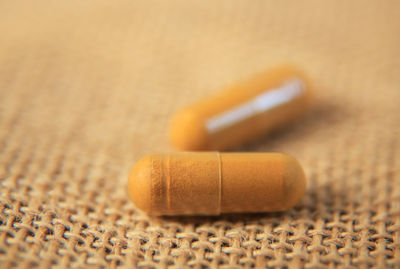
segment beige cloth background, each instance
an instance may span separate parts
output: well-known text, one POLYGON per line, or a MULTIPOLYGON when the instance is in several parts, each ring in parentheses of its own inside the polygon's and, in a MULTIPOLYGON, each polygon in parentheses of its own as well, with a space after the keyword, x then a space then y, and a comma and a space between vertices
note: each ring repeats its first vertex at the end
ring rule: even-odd
POLYGON ((1 1, 0 9, 0 267, 71 267, 180 268, 186 265, 197 268, 272 267, 332 268, 337 267, 399 267, 400 260, 400 1, 107 1, 1 1), (166 136, 168 122, 174 111, 251 74, 286 61, 300 65, 313 79, 316 85, 316 103, 313 112, 299 123, 240 150, 284 152, 296 156, 304 166, 309 179, 309 190, 301 203, 295 209, 279 214, 233 215, 198 218, 151 218, 137 211, 126 195, 126 178, 133 163, 146 153, 172 151, 166 136))

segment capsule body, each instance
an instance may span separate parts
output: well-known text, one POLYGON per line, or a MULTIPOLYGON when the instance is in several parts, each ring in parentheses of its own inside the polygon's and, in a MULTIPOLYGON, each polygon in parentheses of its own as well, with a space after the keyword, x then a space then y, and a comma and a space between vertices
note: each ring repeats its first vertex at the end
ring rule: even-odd
POLYGON ((185 108, 176 114, 173 118, 170 130, 170 139, 173 145, 181 150, 187 151, 210 150, 222 150, 239 146, 255 139, 296 119, 304 114, 309 106, 310 98, 310 83, 303 73, 291 66, 281 66, 255 76, 246 81, 232 86, 218 94, 185 108))
POLYGON ((278 153, 229 153, 207 152, 185 152, 170 154, 156 154, 148 155, 141 159, 134 167, 129 178, 128 191, 131 198, 138 208, 151 215, 217 215, 221 213, 256 212, 267 212, 282 211, 293 207, 303 195, 305 190, 305 175, 299 163, 292 157, 278 153))

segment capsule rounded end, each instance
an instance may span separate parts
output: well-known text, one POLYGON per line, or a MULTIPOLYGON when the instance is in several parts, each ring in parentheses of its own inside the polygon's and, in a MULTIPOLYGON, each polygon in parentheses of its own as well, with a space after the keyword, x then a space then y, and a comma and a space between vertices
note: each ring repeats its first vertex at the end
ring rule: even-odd
POLYGON ((205 128, 204 123, 204 119, 191 110, 186 109, 179 112, 174 116, 171 124, 170 131, 170 140, 173 145, 177 148, 184 151, 189 151, 206 150, 208 141, 208 134, 205 128))
POLYGON ((306 177, 302 167, 298 161, 293 157, 286 155, 283 156, 285 165, 284 174, 284 188, 285 202, 281 205, 283 206, 282 210, 286 210, 291 208, 297 204, 301 199, 304 195, 306 188, 306 177))
POLYGON ((151 201, 152 185, 151 181, 152 161, 150 155, 144 157, 137 162, 133 168, 130 174, 128 181, 128 192, 131 199, 138 208, 143 211, 150 214, 151 212, 151 201))

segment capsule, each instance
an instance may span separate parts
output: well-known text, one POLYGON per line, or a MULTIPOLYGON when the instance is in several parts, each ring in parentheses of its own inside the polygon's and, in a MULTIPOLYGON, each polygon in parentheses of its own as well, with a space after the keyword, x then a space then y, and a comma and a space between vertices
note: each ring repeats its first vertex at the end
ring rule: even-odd
POLYGON ((270 212, 287 210, 295 205, 301 198, 305 191, 306 182, 303 170, 297 160, 290 156, 278 153, 229 153, 207 152, 183 152, 171 154, 153 154, 145 156, 133 168, 128 181, 128 189, 129 195, 137 207, 148 214, 157 216, 164 215, 218 215, 222 213, 257 212, 270 212))
POLYGON ((216 95, 184 108, 173 117, 170 130, 170 141, 177 148, 184 151, 215 150, 224 150, 239 146, 253 140, 287 124, 305 114, 310 102, 310 88, 308 80, 302 72, 293 67, 287 65, 278 67, 258 75, 246 81, 237 84, 216 95))

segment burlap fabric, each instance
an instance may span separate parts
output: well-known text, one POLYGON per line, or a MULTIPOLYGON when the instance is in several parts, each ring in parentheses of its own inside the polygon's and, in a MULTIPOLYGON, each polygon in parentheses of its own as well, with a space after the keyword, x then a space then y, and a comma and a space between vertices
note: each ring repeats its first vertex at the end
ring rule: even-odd
POLYGON ((307 268, 400 267, 400 1, 99 1, 3 1, 0 6, 0 267, 73 267, 178 268, 189 266, 196 268, 273 267, 307 268), (298 123, 238 151, 277 151, 295 155, 304 166, 309 179, 309 188, 302 202, 292 210, 278 214, 232 215, 198 218, 151 218, 137 211, 126 195, 126 178, 133 163, 146 153, 172 151, 165 136, 168 122, 174 111, 227 85, 281 62, 292 62, 302 67, 315 81, 315 107, 310 115, 298 123))

